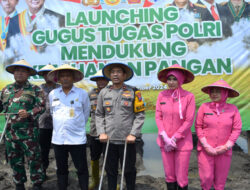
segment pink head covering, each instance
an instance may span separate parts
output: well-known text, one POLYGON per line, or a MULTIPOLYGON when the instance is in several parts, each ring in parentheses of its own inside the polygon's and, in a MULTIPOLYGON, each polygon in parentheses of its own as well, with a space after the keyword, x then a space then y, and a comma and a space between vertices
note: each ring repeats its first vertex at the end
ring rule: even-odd
POLYGON ((178 81, 180 87, 182 85, 185 79, 185 77, 182 71, 180 70, 172 70, 168 72, 166 77, 168 78, 168 77, 172 75, 176 77, 178 81))
POLYGON ((219 108, 223 107, 224 103, 225 104, 228 97, 236 97, 240 95, 239 92, 234 89, 225 81, 221 79, 222 80, 217 81, 210 85, 206 86, 201 89, 203 92, 208 94, 211 95, 211 89, 214 88, 220 88, 221 92, 221 100, 218 102, 212 102, 212 105, 216 107, 217 116, 218 115, 220 115, 219 108))
MULTIPOLYGON (((222 88, 220 88, 221 92, 221 99, 217 102, 212 102, 212 106, 213 104, 216 108, 217 115, 220 115, 219 107, 223 106, 225 104, 228 97, 228 89, 222 88)), ((212 88, 210 88, 209 90, 209 94, 211 97, 211 92, 212 88)), ((219 88, 218 86, 217 88, 219 88)))
POLYGON ((184 73, 180 70, 172 70, 168 72, 166 78, 167 78, 172 75, 172 76, 176 77, 176 78, 178 82, 178 88, 174 89, 172 93, 172 98, 178 98, 179 106, 179 111, 180 119, 183 119, 182 110, 182 106, 181 102, 180 95, 182 89, 181 85, 182 85, 185 79, 185 77, 184 73))

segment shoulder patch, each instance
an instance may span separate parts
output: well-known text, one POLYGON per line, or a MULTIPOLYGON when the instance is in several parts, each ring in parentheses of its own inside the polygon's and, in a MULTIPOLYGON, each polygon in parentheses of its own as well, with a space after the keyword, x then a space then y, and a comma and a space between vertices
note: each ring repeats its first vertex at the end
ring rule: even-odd
POLYGON ((205 5, 197 3, 194 3, 195 6, 202 8, 207 8, 205 5))
POLYGON ((89 96, 92 97, 97 97, 97 94, 95 93, 93 93, 89 96))
POLYGON ((137 91, 135 91, 134 107, 134 112, 136 113, 140 112, 145 111, 145 105, 143 101, 143 99, 141 95, 141 93, 138 89, 137 91))
POLYGON ((228 2, 224 2, 220 3, 220 5, 224 6, 227 5, 228 2))

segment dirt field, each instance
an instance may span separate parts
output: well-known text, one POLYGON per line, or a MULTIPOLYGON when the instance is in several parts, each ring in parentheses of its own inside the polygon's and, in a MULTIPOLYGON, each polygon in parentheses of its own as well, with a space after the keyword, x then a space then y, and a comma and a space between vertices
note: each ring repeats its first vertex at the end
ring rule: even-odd
MULTIPOLYGON (((242 152, 239 148, 235 147, 234 149, 231 168, 226 185, 226 190, 250 190, 250 156, 242 152)), ((11 175, 12 172, 8 164, 6 163, 4 155, 4 147, 2 144, 0 147, 0 183, 0 190, 13 190, 14 186, 11 175)), ((155 178, 149 175, 137 176, 136 186, 138 190, 166 190, 166 187, 163 176, 161 177, 155 178)), ((197 164, 196 152, 197 151, 193 150, 190 161, 189 174, 189 190, 199 190, 200 187, 197 164)), ((54 158, 53 149, 50 155, 50 165, 48 171, 48 180, 45 181, 43 185, 44 189, 49 190, 56 190, 56 176, 55 172, 56 170, 56 166, 54 158)), ((78 185, 77 176, 73 165, 71 160, 69 164, 70 169, 69 178, 69 190, 75 190, 79 189, 78 185)), ((146 166, 141 166, 143 164, 138 155, 138 168, 142 169, 146 166)), ((30 180, 26 184, 26 190, 31 188, 30 180)), ((104 177, 104 190, 106 185, 106 180, 104 177)), ((159 160, 159 164, 162 165, 161 160, 159 160)))

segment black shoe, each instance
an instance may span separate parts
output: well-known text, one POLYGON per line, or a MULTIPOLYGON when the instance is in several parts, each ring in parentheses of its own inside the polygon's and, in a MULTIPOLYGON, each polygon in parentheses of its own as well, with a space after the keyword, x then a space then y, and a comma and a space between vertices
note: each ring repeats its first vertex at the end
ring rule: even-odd
POLYGON ((34 184, 32 188, 32 190, 42 190, 42 184, 34 184))
POLYGON ((177 190, 177 182, 173 182, 173 183, 166 182, 167 186, 167 189, 170 190, 177 190))
POLYGON ((25 188, 24 184, 16 184, 16 190, 25 190, 25 188))
POLYGON ((178 184, 178 190, 188 190, 188 185, 187 185, 183 187, 180 187, 178 184))

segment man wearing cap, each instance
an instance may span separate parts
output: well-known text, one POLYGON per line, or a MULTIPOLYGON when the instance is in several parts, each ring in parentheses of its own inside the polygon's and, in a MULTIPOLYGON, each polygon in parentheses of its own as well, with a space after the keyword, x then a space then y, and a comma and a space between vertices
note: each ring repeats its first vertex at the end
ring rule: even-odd
POLYGON ((230 169, 232 154, 232 148, 241 133, 242 123, 240 114, 236 106, 232 104, 227 103, 227 98, 231 97, 231 98, 239 96, 238 92, 230 86, 224 80, 220 80, 210 85, 206 86, 201 89, 204 93, 208 94, 212 102, 207 102, 202 104, 198 110, 195 125, 195 129, 199 140, 197 146, 198 164, 201 187, 204 190, 209 190, 213 186, 215 190, 224 190, 227 178, 228 173, 230 169))
POLYGON ((43 91, 45 95, 46 101, 46 109, 44 113, 39 117, 39 133, 40 131, 39 140, 39 144, 40 142, 42 161, 44 170, 45 178, 46 180, 46 169, 48 168, 49 162, 49 155, 51 144, 53 126, 52 121, 52 117, 50 113, 49 106, 48 96, 51 91, 56 88, 60 87, 60 85, 51 80, 48 79, 48 73, 56 68, 50 64, 43 67, 37 72, 38 74, 39 75, 43 77, 46 83, 44 83, 40 86, 43 91))
POLYGON ((141 135, 140 131, 145 119, 144 111, 145 109, 141 94, 136 88, 125 84, 124 81, 127 81, 133 77, 133 70, 127 65, 115 62, 106 65, 103 69, 103 75, 112 81, 112 84, 102 89, 98 97, 96 113, 96 121, 97 133, 101 142, 106 142, 109 138, 110 143, 107 156, 106 169, 108 180, 108 190, 115 190, 117 186, 118 162, 123 163, 124 142, 129 143, 127 147, 126 164, 124 176, 125 176, 127 189, 130 190, 135 190, 136 170, 135 166, 136 158, 136 152, 135 139, 141 135))
POLYGON ((0 47, 2 51, 4 51, 6 46, 6 40, 8 32, 9 24, 10 19, 17 15, 17 12, 15 8, 19 1, 20 0, 0 0, 0 4, 1 4, 3 11, 4 9, 5 16, 1 16, 0 19, 0 47))
POLYGON ((102 71, 103 70, 99 70, 96 74, 91 77, 90 78, 91 81, 95 81, 98 87, 93 89, 89 92, 89 96, 91 105, 91 111, 90 116, 91 114, 90 131, 90 144, 91 162, 92 178, 92 182, 89 187, 89 190, 91 190, 98 186, 99 182, 99 160, 101 155, 103 151, 103 145, 99 140, 95 140, 98 136, 96 131, 95 118, 95 114, 97 103, 97 99, 99 94, 101 90, 107 86, 108 82, 109 82, 107 78, 103 76, 102 71))
POLYGON ((88 190, 88 171, 86 153, 86 133, 85 126, 88 120, 89 115, 90 111, 90 103, 88 93, 82 89, 75 87, 73 83, 83 80, 83 74, 82 72, 67 64, 65 64, 55 69, 48 74, 49 79, 60 83, 61 87, 55 89, 50 92, 49 97, 50 110, 52 114, 53 124, 53 128, 52 141, 54 149, 57 167, 57 172, 58 186, 59 190, 66 190, 68 183, 68 154, 70 153, 77 172, 80 188, 82 190, 88 190))
POLYGON ((42 188, 41 185, 44 179, 43 170, 41 162, 41 152, 38 139, 39 134, 38 123, 38 119, 42 112, 44 111, 45 103, 44 95, 41 89, 37 86, 33 85, 28 81, 28 77, 36 74, 36 72, 29 63, 24 60, 21 60, 6 67, 6 71, 14 75, 15 83, 8 85, 3 89, 0 99, 2 103, 1 110, 5 113, 11 113, 10 118, 7 125, 5 137, 6 141, 6 149, 9 162, 13 171, 13 179, 16 186, 16 190, 25 190, 24 184, 27 180, 25 171, 24 160, 24 155, 27 158, 30 172, 30 178, 33 185, 33 190, 38 190, 42 188))

